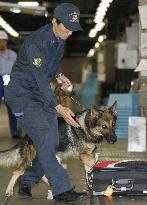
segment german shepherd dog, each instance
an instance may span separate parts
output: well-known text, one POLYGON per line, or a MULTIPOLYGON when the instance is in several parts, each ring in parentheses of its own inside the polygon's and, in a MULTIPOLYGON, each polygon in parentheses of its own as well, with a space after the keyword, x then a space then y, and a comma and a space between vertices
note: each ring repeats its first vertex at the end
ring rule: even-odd
MULTIPOLYGON (((66 123, 63 118, 59 118, 58 122, 59 126, 59 150, 56 156, 62 159, 66 157, 73 156, 78 156, 80 160, 84 163, 85 166, 92 167, 95 163, 95 158, 93 157, 93 153, 99 143, 101 143, 105 138, 108 143, 112 144, 116 142, 117 138, 115 131, 115 126, 117 118, 116 106, 116 102, 109 108, 99 110, 94 107, 80 112, 75 114, 75 120, 80 124, 80 128, 75 128, 66 123)), ((13 195, 13 188, 17 180, 24 172, 26 167, 31 165, 34 158, 36 154, 33 143, 27 135, 19 141, 15 146, 10 149, 4 151, 0 151, 0 166, 6 167, 10 167, 14 166, 16 168, 8 185, 5 195, 9 197, 13 195)))

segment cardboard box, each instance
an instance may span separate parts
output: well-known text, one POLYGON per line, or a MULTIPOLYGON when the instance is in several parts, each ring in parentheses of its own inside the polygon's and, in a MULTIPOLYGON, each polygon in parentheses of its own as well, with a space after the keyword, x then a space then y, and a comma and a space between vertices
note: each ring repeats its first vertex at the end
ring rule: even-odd
POLYGON ((128 126, 128 151, 131 152, 146 152, 146 147, 147 149, 146 142, 146 117, 129 117, 128 126))
POLYGON ((138 51, 135 49, 133 49, 129 50, 127 46, 127 43, 123 42, 116 44, 116 60, 115 64, 118 69, 135 69, 137 67, 138 61, 138 51))

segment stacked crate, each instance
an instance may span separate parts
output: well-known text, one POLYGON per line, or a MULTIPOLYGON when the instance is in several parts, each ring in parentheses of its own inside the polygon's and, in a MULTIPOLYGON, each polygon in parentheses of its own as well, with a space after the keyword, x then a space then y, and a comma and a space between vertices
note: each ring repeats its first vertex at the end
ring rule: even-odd
POLYGON ((80 90, 76 92, 76 96, 77 96, 80 102, 85 108, 89 108, 93 106, 96 106, 97 102, 96 101, 98 91, 98 87, 97 76, 95 73, 92 73, 87 80, 80 89, 80 90))
POLYGON ((128 138, 128 118, 131 116, 139 116, 139 98, 138 94, 126 93, 128 94, 110 94, 108 101, 108 106, 111 106, 116 100, 117 102, 117 109, 118 117, 116 127, 116 133, 119 139, 120 138, 128 138))

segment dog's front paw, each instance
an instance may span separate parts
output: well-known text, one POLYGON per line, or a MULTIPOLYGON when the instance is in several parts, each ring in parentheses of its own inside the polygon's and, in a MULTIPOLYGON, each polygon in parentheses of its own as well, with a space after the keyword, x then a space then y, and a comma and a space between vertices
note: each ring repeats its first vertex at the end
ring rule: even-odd
POLYGON ((53 195, 51 190, 48 190, 48 192, 47 199, 52 200, 53 199, 53 195))
POLYGON ((6 191, 5 195, 6 197, 10 197, 13 196, 13 190, 9 190, 7 191, 6 191))

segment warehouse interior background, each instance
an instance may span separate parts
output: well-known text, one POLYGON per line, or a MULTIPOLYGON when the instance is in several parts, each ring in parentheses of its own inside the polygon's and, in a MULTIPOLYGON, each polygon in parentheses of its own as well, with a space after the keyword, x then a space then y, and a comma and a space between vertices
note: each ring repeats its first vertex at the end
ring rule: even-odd
MULTIPOLYGON (((146 156, 147 148, 147 127, 146 123, 147 111, 147 0, 63 0, 30 0, 32 4, 28 4, 28 0, 0 0, 0 29, 4 29, 9 35, 8 47, 18 53, 19 49, 25 38, 32 32, 49 22, 54 9, 59 3, 68 2, 73 3, 78 6, 81 12, 80 17, 80 22, 84 31, 76 32, 67 40, 65 47, 65 53, 61 62, 61 66, 65 74, 72 82, 74 86, 73 96, 75 100, 75 103, 68 97, 65 99, 64 104, 72 108, 75 112, 80 110, 89 108, 94 105, 98 108, 102 108, 110 106, 117 100, 117 109, 118 117, 116 127, 116 132, 119 142, 112 146, 104 144, 100 150, 101 160, 121 160, 119 159, 147 160, 146 156), (81 105, 76 104, 77 100, 81 105)), ((8 120, 6 116, 6 110, 4 102, 0 108, 0 127, 1 149, 5 149, 11 145, 14 145, 16 141, 10 141, 10 135, 8 125, 8 120)), ((11 174, 4 169, 1 169, 0 176, 3 179, 4 185, 0 191, 0 199, 4 194, 7 180, 7 175, 11 174)), ((143 200, 130 200, 126 199, 125 204, 131 205, 132 204, 143 205, 147 202, 143 200)), ((96 204, 110 204, 108 200, 96 202, 96 204)), ((36 193, 42 193, 46 188, 37 189, 36 193)), ((79 180, 80 174, 77 178, 77 182, 79 186, 84 183, 79 180)), ((73 174, 74 170, 74 163, 69 162, 73 174)), ((11 204, 18 202, 18 198, 13 198, 11 204)), ((114 204, 123 204, 120 202, 113 200, 114 204)), ((32 204, 39 203, 38 198, 32 204)), ((74 173, 74 178, 79 174, 74 173)), ((80 166, 76 164, 76 170, 80 166)))
MULTIPOLYGON (((118 118, 117 131, 118 137, 128 138, 128 127, 129 117, 133 116, 140 117, 146 117, 146 103, 147 99, 146 95, 147 83, 147 75, 145 71, 139 72, 135 71, 139 63, 141 58, 146 58, 146 27, 142 28, 142 23, 140 17, 139 6, 146 8, 147 0, 93 0, 89 2, 89 0, 70 0, 69 2, 73 3, 79 7, 81 12, 80 21, 84 31, 76 32, 67 40, 65 48, 65 55, 61 62, 61 66, 64 72, 74 84, 74 94, 81 104, 86 108, 90 107, 94 105, 98 107, 104 106, 108 106, 117 100, 118 104, 118 118)), ((50 18, 55 7, 60 3, 65 2, 61 0, 32 0, 32 4, 28 6, 28 1, 14 0, 7 0, 3 1, 0 1, 0 26, 8 32, 9 36, 9 42, 8 47, 14 51, 18 52, 21 45, 25 37, 50 21, 50 18)))

